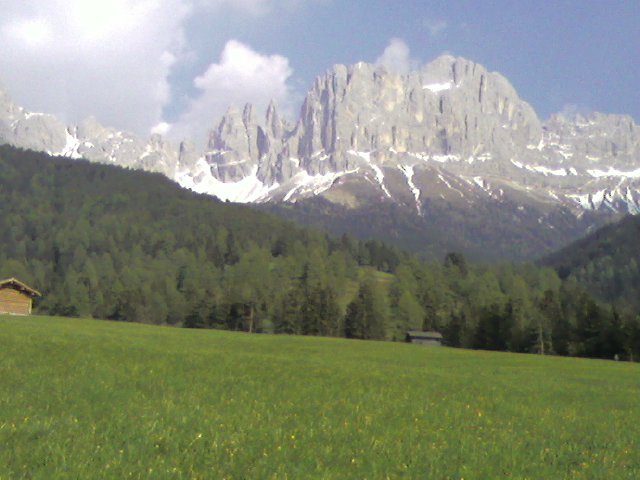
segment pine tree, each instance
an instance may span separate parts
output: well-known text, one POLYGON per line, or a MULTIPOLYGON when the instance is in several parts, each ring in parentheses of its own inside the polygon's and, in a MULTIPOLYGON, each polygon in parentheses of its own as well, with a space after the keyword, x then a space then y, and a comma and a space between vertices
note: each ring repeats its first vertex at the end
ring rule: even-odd
POLYGON ((385 326, 386 314, 382 300, 382 296, 377 297, 372 278, 365 278, 360 284, 357 296, 348 306, 345 321, 344 331, 347 338, 370 339, 383 339, 385 336, 385 326))
POLYGON ((300 294, 298 290, 292 287, 281 297, 278 306, 275 310, 275 314, 272 320, 275 333, 288 334, 296 334, 301 332, 300 319, 301 315, 300 310, 300 294))

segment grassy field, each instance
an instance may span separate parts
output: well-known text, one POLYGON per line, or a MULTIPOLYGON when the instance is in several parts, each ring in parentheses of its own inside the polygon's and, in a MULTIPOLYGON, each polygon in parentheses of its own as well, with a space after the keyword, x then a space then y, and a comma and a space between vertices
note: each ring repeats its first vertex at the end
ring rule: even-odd
POLYGON ((217 479, 374 479, 397 478, 424 479, 640 479, 640 365, 601 361, 480 352, 387 343, 201 331, 77 319, 0 317, 0 479, 188 478, 217 479))

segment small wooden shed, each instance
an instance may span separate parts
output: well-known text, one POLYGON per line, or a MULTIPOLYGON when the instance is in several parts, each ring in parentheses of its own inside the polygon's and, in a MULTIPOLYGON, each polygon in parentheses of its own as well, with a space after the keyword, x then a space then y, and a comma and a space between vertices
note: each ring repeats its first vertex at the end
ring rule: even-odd
POLYGON ((409 331, 406 335, 406 342, 411 343, 419 344, 427 346, 441 346, 443 338, 441 334, 437 332, 433 331, 409 331))
POLYGON ((37 296, 41 296, 40 292, 34 289, 14 278, 5 279, 0 281, 0 314, 31 315, 33 298, 37 296))

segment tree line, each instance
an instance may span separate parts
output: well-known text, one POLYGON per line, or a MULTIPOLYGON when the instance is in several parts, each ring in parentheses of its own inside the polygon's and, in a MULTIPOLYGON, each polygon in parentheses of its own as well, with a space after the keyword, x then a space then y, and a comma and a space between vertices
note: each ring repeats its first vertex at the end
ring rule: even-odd
POLYGON ((41 313, 204 328, 403 341, 407 330, 438 330, 449 346, 550 354, 637 359, 640 355, 640 317, 625 306, 599 303, 574 280, 561 281, 554 269, 529 265, 469 265, 461 254, 451 253, 439 262, 427 262, 378 241, 358 241, 346 235, 335 238, 242 206, 225 203, 184 190, 161 175, 59 158, 0 146, 0 276, 15 276, 39 289, 44 295, 35 308, 41 313))

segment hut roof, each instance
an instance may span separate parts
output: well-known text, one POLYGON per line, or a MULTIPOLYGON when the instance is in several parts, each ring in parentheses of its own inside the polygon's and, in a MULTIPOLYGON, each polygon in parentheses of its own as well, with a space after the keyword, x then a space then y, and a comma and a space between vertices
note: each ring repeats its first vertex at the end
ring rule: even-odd
POLYGON ((5 280, 0 280, 0 288, 7 287, 12 287, 17 290, 32 297, 41 296, 41 293, 13 277, 5 280))
POLYGON ((407 335, 412 338, 426 338, 437 339, 441 339, 444 337, 439 332, 431 331, 409 331, 408 330, 407 335))

